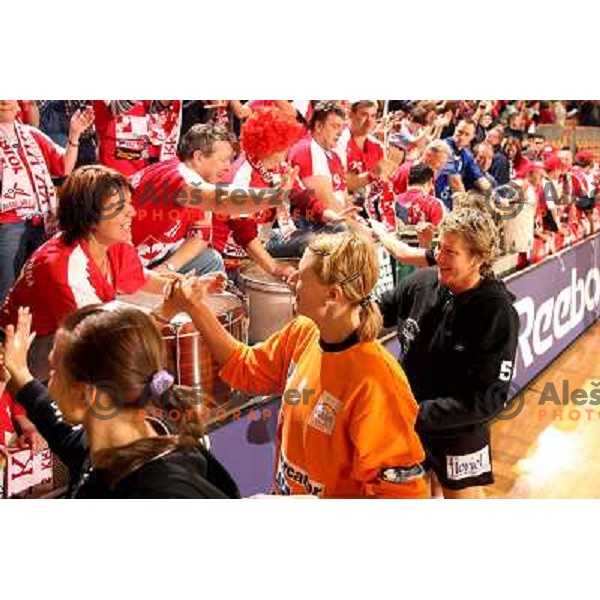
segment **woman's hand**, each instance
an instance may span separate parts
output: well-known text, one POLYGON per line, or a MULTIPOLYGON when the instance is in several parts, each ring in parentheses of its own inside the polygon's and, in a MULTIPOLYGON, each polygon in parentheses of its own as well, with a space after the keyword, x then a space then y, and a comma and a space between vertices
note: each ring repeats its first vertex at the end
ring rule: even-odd
POLYGON ((193 307, 206 301, 209 296, 223 291, 227 282, 227 277, 225 273, 221 272, 211 273, 195 278, 174 281, 167 291, 167 302, 171 305, 175 307, 180 311, 187 312, 193 307))
POLYGON ((432 223, 428 222, 423 222, 416 225, 416 229, 418 241, 420 246, 424 248, 430 248, 436 229, 432 223))
POLYGON ((31 332, 32 317, 29 308, 20 307, 18 310, 18 317, 16 329, 14 325, 8 325, 6 329, 6 337, 4 345, 4 366, 10 375, 13 381, 13 385, 19 389, 32 379, 27 363, 27 357, 29 349, 35 337, 35 332, 31 332))
POLYGON ((34 454, 39 452, 48 446, 35 427, 31 427, 23 430, 22 434, 18 438, 16 443, 21 449, 30 448, 34 454))
POLYGON ((295 274, 297 269, 293 265, 280 264, 278 263, 272 273, 273 276, 286 282, 295 274))
POLYGON ((81 135, 94 121, 94 113, 92 107, 88 107, 83 110, 77 110, 73 115, 70 122, 69 139, 75 143, 78 141, 81 135))

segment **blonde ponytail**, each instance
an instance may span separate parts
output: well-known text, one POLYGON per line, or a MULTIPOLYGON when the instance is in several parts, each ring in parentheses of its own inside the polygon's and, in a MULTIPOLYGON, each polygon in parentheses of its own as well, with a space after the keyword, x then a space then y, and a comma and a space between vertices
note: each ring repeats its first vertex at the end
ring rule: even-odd
POLYGON ((360 324, 358 330, 358 336, 361 341, 371 341, 377 338, 383 325, 383 319, 379 307, 375 301, 369 297, 361 304, 360 315, 360 324))

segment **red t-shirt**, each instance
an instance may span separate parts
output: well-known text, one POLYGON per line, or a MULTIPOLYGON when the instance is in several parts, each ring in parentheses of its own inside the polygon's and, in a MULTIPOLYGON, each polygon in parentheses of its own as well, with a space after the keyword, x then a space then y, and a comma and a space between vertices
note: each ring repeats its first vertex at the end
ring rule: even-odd
POLYGON ((206 182, 176 157, 150 166, 134 175, 131 180, 134 190, 132 199, 136 212, 132 225, 132 235, 133 243, 144 265, 162 260, 188 237, 200 234, 206 241, 210 241, 212 222, 211 212, 202 210, 201 186, 206 182), (188 195, 189 185, 199 189, 192 189, 188 195))
POLYGON ((442 201, 433 196, 425 194, 417 189, 411 189, 398 197, 397 201, 404 206, 406 206, 408 211, 408 224, 415 225, 424 222, 429 222, 436 226, 442 221, 446 213, 445 207, 442 201))
POLYGON ((402 164, 396 171, 391 178, 391 180, 394 192, 396 195, 405 193, 408 188, 408 181, 411 167, 413 166, 414 162, 410 161, 402 164))
MULTIPOLYGON (((38 129, 30 126, 23 126, 28 129, 38 146, 43 156, 47 168, 51 176, 56 177, 64 177, 64 160, 65 150, 46 135, 38 129)), ((0 212, 0 224, 5 223, 17 223, 23 221, 26 215, 18 216, 16 210, 11 210, 4 212, 0 212)), ((18 152, 22 162, 25 166, 29 178, 33 186, 32 174, 27 165, 23 148, 19 145, 18 152)), ((0 188, 1 190, 3 175, 3 169, 6 168, 0 161, 0 188)))
POLYGON ((349 137, 345 150, 345 162, 347 171, 352 173, 359 174, 373 170, 378 163, 384 158, 383 145, 377 140, 369 136, 365 140, 363 149, 360 148, 353 137, 349 137))
POLYGON ((312 176, 325 176, 331 180, 333 194, 338 202, 340 208, 345 207, 345 193, 346 189, 345 170, 339 155, 334 150, 327 150, 320 146, 312 137, 308 139, 303 139, 296 143, 290 150, 288 154, 288 158, 291 164, 299 167, 299 177, 303 180, 312 176))
POLYGON ((0 312, 0 329, 17 322, 18 307, 30 307, 33 319, 32 328, 40 337, 54 333, 64 317, 80 308, 91 304, 104 303, 114 300, 118 293, 133 293, 145 284, 145 277, 142 265, 133 247, 128 244, 115 244, 109 247, 108 254, 112 282, 107 280, 91 258, 87 243, 83 241, 68 247, 62 240, 60 232, 38 249, 27 262, 19 278, 7 296, 0 312))
POLYGON ((105 101, 95 99, 93 106, 95 117, 95 124, 98 140, 98 154, 100 163, 117 170, 127 176, 131 175, 147 166, 149 157, 148 118, 149 101, 135 100, 133 108, 122 114, 114 115, 109 109, 105 101))
POLYGON ((4 432, 14 433, 13 417, 18 416, 25 415, 25 412, 22 406, 14 401, 11 395, 6 391, 2 394, 0 394, 0 445, 4 445, 4 432))

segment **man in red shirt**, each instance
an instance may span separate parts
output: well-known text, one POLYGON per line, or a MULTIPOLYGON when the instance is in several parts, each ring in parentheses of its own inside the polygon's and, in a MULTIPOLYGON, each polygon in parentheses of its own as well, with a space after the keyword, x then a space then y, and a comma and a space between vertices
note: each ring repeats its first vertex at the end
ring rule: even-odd
POLYGON ((410 161, 403 164, 392 177, 392 183, 395 194, 401 194, 407 191, 408 187, 408 180, 411 167, 415 164, 424 164, 429 166, 433 171, 434 179, 450 158, 451 152, 447 144, 441 140, 432 140, 427 146, 421 158, 417 161, 410 161))
MULTIPOLYGON (((344 141, 340 149, 342 161, 346 168, 346 179, 349 193, 354 194, 355 199, 362 197, 365 209, 369 217, 384 223, 388 231, 396 231, 394 204, 394 194, 389 179, 399 164, 385 157, 383 145, 371 134, 376 124, 378 104, 376 100, 361 100, 351 104, 349 131, 349 136, 344 141)), ((396 151, 395 156, 401 156, 396 151)))
MULTIPOLYGON (((323 204, 325 208, 338 212, 352 207, 347 195, 346 174, 341 158, 335 150, 342 135, 345 122, 344 110, 337 103, 330 101, 324 101, 315 106, 310 123, 311 137, 301 140, 291 148, 288 157, 291 164, 298 167, 300 179, 304 188, 311 191, 314 195, 317 201, 323 204)), ((330 228, 305 217, 301 217, 297 223, 299 229, 316 232, 330 228)))
POLYGON ((428 165, 422 164, 412 165, 410 170, 407 191, 397 197, 397 202, 406 208, 407 214, 408 224, 413 225, 417 225, 421 223, 430 223, 436 227, 442 221, 446 214, 446 210, 442 201, 430 194, 433 188, 433 170, 428 165))
POLYGON ((207 124, 192 126, 182 139, 178 157, 152 165, 134 175, 131 180, 134 191, 132 199, 136 212, 132 227, 133 243, 144 265, 160 273, 178 272, 186 273, 194 269, 198 275, 224 269, 222 256, 211 246, 212 228, 212 212, 232 216, 255 213, 270 207, 278 207, 286 197, 281 193, 296 176, 292 169, 283 173, 280 185, 268 191, 244 187, 217 185, 230 167, 233 151, 229 132, 220 125, 207 124))

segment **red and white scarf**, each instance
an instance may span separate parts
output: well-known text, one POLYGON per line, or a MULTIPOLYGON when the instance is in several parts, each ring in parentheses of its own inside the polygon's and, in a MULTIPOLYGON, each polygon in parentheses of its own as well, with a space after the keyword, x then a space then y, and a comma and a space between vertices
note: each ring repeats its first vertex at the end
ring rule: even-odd
POLYGON ((25 218, 33 213, 41 213, 48 228, 56 212, 57 201, 55 189, 42 153, 28 126, 15 122, 14 129, 18 143, 18 147, 14 147, 4 131, 0 130, 0 164, 2 168, 2 194, 0 198, 0 212, 16 211, 17 216, 25 218), (18 149, 22 149, 24 161, 18 149))

